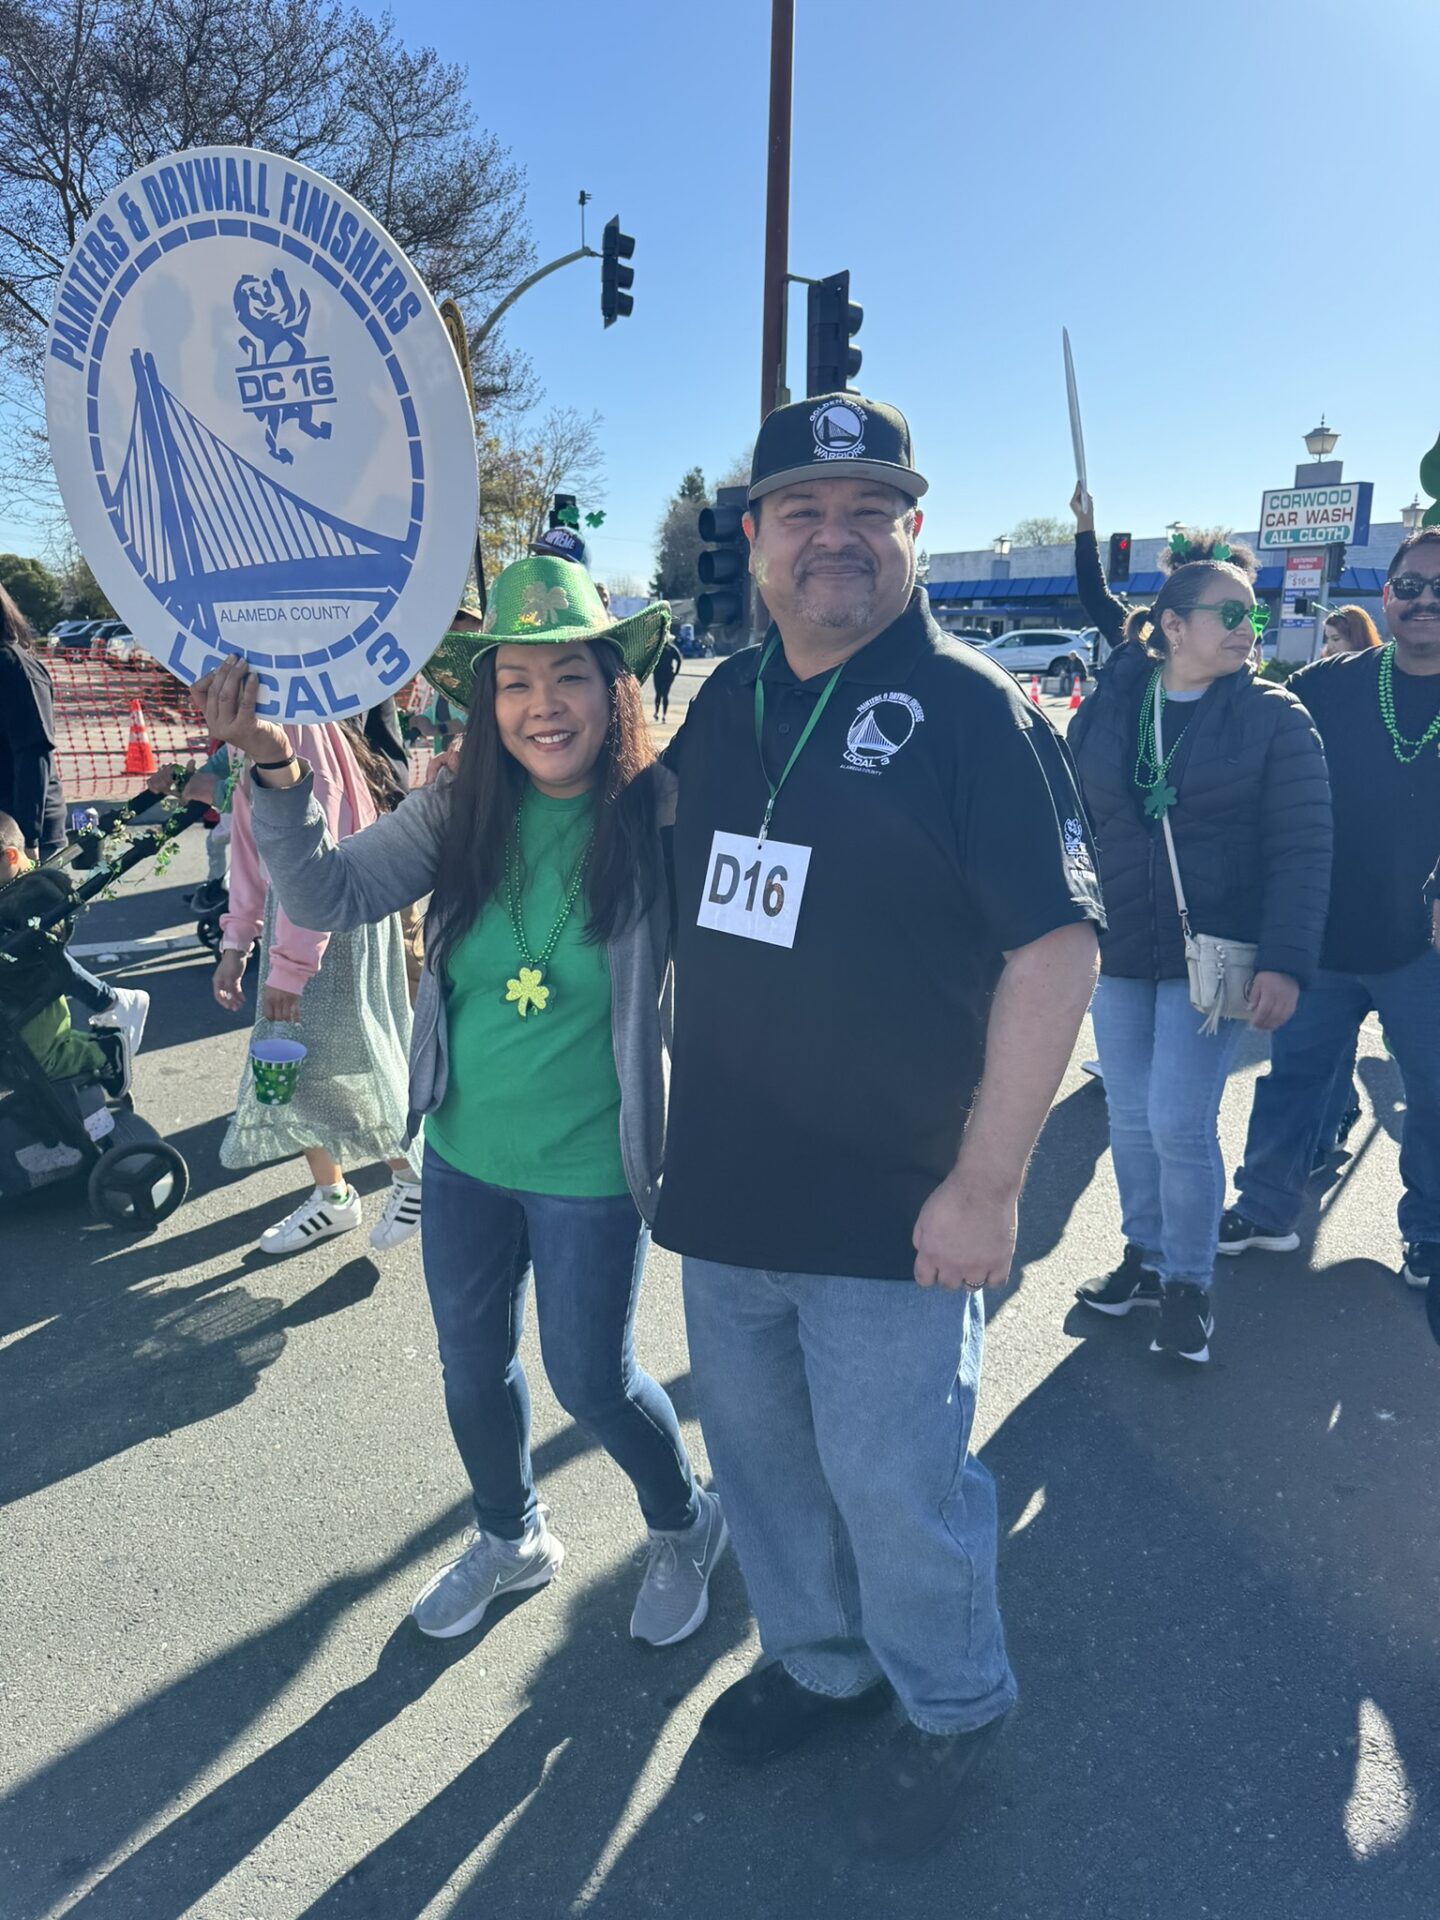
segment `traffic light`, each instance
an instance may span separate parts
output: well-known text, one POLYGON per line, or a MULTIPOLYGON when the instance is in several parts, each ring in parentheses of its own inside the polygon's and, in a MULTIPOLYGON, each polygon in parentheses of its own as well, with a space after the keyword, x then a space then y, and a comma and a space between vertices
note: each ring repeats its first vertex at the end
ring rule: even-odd
POLYGON ((1110 535, 1108 577, 1111 585, 1128 582, 1131 575, 1131 535, 1127 531, 1110 535))
POLYGON ((699 512, 698 532, 706 547, 699 555, 697 569, 702 589, 696 599, 696 617, 699 625, 728 640, 732 648, 748 644, 751 624, 751 587, 748 566, 748 543, 741 523, 746 509, 747 488, 741 485, 717 488, 716 503, 699 512))
POLYGON ((851 341, 863 324, 863 309, 849 300, 849 270, 809 284, 807 303, 807 396, 843 391, 860 370, 863 354, 851 341))
POLYGON ((634 238, 620 231, 618 215, 607 222, 603 231, 602 250, 602 313, 607 329, 617 318, 629 316, 633 311, 634 300, 628 290, 634 283, 634 269, 622 263, 633 256, 635 245, 634 238))
POLYGON ((1327 551, 1326 582, 1330 585, 1337 585, 1345 571, 1347 559, 1347 549, 1344 542, 1328 546, 1327 551))

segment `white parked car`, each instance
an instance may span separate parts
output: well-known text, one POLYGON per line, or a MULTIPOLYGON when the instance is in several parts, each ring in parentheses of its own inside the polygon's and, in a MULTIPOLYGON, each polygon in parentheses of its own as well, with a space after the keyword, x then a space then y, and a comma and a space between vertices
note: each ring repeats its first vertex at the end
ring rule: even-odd
POLYGON ((1080 634, 1074 631, 1059 629, 1018 629, 999 637, 980 649, 986 656, 1007 671, 1019 677, 1034 675, 1041 678, 1071 671, 1070 656, 1077 655, 1088 670, 1089 651, 1080 634))

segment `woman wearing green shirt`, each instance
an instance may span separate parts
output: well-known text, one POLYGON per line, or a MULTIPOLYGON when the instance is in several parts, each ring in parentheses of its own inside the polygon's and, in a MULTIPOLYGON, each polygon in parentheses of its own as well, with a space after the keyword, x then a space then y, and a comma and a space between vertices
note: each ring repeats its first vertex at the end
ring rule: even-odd
POLYGON ((201 687, 211 731, 251 759, 254 834, 279 899, 299 924, 330 931, 363 923, 431 891, 411 1058, 411 1135, 427 1115, 421 1240, 451 1429, 473 1489, 477 1532, 418 1595, 411 1612, 423 1633, 448 1638, 472 1629, 499 1595, 547 1583, 564 1558, 537 1499, 529 1451, 529 1396, 517 1346, 531 1271, 545 1368, 557 1398, 631 1477, 650 1536, 649 1560, 630 1626, 633 1636, 663 1646, 685 1638, 706 1618, 709 1577, 728 1539, 718 1500, 696 1484, 669 1397, 635 1362, 633 1326, 660 1173, 664 1111, 661 1004, 668 967, 668 904, 659 834, 673 815, 673 779, 653 761, 639 690, 667 636, 668 607, 612 622, 583 567, 538 555, 506 568, 495 584, 485 633, 448 635, 425 673, 470 718, 460 765, 361 833, 334 845, 280 730, 256 716, 258 681, 240 660, 226 663, 201 687))

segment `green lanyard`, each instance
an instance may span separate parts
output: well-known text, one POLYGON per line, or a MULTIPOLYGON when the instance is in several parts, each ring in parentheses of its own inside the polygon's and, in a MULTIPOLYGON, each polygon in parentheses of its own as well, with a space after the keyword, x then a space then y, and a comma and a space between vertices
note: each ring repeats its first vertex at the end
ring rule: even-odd
POLYGON ((769 798, 762 821, 757 844, 763 846, 777 799, 819 720, 843 671, 844 661, 834 669, 809 718, 778 780, 772 782, 765 764, 763 741, 763 727, 765 704, 763 677, 765 668, 777 644, 777 638, 773 634, 763 649, 755 684, 755 732, 761 767, 769 792, 769 798))

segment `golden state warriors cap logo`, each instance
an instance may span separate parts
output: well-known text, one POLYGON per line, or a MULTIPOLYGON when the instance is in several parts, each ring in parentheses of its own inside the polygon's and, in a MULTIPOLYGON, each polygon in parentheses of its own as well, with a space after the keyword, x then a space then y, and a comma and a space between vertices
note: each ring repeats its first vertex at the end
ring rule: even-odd
POLYGON ((311 169, 277 156, 236 147, 177 152, 136 172, 106 198, 76 245, 61 280, 47 350, 47 408, 52 456, 74 534, 101 585, 140 643, 183 681, 192 682, 227 654, 241 653, 260 673, 265 716, 297 723, 359 714, 412 677, 449 625, 473 552, 478 481, 468 403, 453 349, 426 287, 398 247, 358 202, 311 169))

